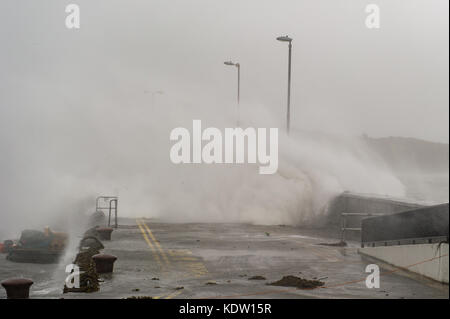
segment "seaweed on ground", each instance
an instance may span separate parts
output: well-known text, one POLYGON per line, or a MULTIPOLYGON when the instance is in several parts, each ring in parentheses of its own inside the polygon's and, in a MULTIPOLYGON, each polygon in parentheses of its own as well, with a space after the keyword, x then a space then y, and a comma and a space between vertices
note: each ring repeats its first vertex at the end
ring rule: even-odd
POLYGON ((266 280, 266 278, 262 276, 258 275, 250 277, 249 276, 248 280, 266 280))
POLYGON ((80 278, 79 287, 68 287, 64 285, 63 293, 72 292, 93 292, 98 291, 100 287, 99 282, 99 277, 95 267, 95 263, 91 257, 99 253, 99 251, 92 248, 81 250, 76 256, 74 263, 79 267, 80 274, 80 278))
POLYGON ((346 247, 347 245, 348 244, 344 241, 339 241, 341 242, 331 243, 319 243, 318 245, 326 246, 337 247, 346 247))
POLYGON ((271 283, 267 285, 280 286, 291 287, 295 287, 299 289, 313 289, 324 285, 324 282, 317 280, 312 280, 304 279, 300 277, 290 275, 288 276, 284 276, 281 280, 271 283))

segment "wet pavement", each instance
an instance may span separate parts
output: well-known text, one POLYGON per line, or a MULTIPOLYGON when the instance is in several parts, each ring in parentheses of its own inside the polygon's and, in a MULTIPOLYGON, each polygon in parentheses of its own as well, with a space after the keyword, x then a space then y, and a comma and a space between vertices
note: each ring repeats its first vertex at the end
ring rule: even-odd
MULTIPOLYGON (((381 270, 380 288, 367 289, 365 282, 366 276, 365 267, 373 262, 363 259, 357 253, 358 243, 351 243, 346 247, 323 246, 318 244, 337 242, 336 238, 328 238, 326 233, 286 226, 258 226, 242 224, 203 224, 199 223, 177 224, 145 219, 121 220, 121 226, 112 233, 112 240, 103 242, 105 248, 103 252, 117 256, 113 274, 103 275, 100 291, 92 293, 62 293, 65 275, 65 267, 75 256, 75 250, 67 252, 65 259, 56 265, 46 265, 15 263, 6 260, 6 255, 0 255, 0 280, 15 277, 31 278, 34 282, 30 292, 30 298, 125 298, 135 296, 149 296, 160 299, 181 298, 449 298, 448 285, 443 285, 424 279, 419 280, 391 269, 381 270), (325 283, 323 287, 307 290, 266 285, 289 275, 297 276, 307 279, 319 279, 325 283), (266 280, 248 280, 253 276, 262 276, 266 280)), ((0 298, 6 298, 6 292, 0 288, 0 298)))

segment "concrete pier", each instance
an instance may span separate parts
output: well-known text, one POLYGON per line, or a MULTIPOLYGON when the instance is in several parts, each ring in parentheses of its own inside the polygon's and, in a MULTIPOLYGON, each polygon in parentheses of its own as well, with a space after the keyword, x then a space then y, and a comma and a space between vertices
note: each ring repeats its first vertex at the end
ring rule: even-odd
MULTIPOLYGON (((365 284, 366 274, 365 269, 370 262, 358 254, 359 242, 350 242, 348 247, 323 246, 322 243, 334 243, 339 239, 331 236, 327 230, 308 229, 286 226, 261 226, 244 224, 170 223, 149 219, 121 219, 119 228, 114 231, 114 241, 105 241, 103 253, 117 256, 113 275, 105 278, 98 291, 89 294, 79 293, 62 294, 63 281, 66 275, 64 262, 58 265, 41 265, 13 263, 0 256, 0 280, 20 273, 36 282, 30 292, 30 297, 49 298, 125 298, 133 296, 149 296, 159 299, 184 298, 393 298, 448 298, 448 287, 437 286, 431 281, 413 279, 393 273, 382 274, 380 288, 368 289, 365 284), (297 276, 308 279, 319 279, 325 283, 324 287, 308 290, 266 285, 289 275, 297 276), (254 276, 263 276, 264 280, 248 280, 254 276)), ((5 292, 0 290, 0 298, 6 298, 5 292)))

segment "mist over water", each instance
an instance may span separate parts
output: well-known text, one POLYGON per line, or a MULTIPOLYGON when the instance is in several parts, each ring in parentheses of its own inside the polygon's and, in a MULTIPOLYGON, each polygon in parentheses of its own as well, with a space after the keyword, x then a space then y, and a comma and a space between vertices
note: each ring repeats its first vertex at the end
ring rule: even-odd
POLYGON ((259 175, 257 164, 187 164, 175 165, 170 161, 169 150, 174 143, 169 140, 170 131, 179 125, 192 131, 192 119, 202 119, 202 127, 212 126, 220 128, 235 127, 236 104, 214 107, 203 105, 182 106, 170 104, 161 97, 158 105, 152 106, 147 103, 126 106, 112 102, 74 106, 62 104, 55 112, 30 115, 37 110, 31 107, 7 121, 1 127, 14 137, 5 146, 9 147, 8 160, 2 170, 2 200, 5 204, 2 213, 2 231, 11 236, 28 227, 51 225, 65 228, 86 214, 94 211, 95 197, 99 195, 119 195, 119 216, 154 217, 172 221, 244 222, 260 224, 283 224, 296 225, 308 223, 313 217, 323 213, 329 200, 344 190, 404 196, 404 187, 382 161, 365 146, 359 138, 333 136, 329 134, 295 131, 288 138, 274 115, 262 105, 241 105, 241 121, 243 127, 280 127, 279 171, 273 175, 259 175), (34 134, 23 134, 24 126, 34 134))

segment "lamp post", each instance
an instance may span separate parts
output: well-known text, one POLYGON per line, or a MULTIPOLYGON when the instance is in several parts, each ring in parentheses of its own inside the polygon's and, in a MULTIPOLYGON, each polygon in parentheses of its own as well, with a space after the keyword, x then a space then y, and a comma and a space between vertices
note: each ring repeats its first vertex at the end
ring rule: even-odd
POLYGON ((223 63, 228 66, 233 66, 237 67, 237 72, 238 70, 237 77, 238 75, 237 88, 237 126, 239 126, 239 117, 240 119, 239 113, 240 95, 240 64, 238 63, 234 63, 231 61, 227 61, 223 63))
POLYGON ((152 106, 154 109, 155 105, 155 96, 156 94, 160 94, 160 95, 164 94, 164 92, 159 90, 160 91, 156 91, 152 92, 152 106))
POLYGON ((278 39, 276 40, 283 42, 287 42, 289 43, 288 48, 289 48, 288 59, 288 86, 287 107, 287 120, 286 129, 288 134, 289 134, 290 128, 290 105, 291 85, 291 63, 292 43, 292 38, 291 38, 287 36, 281 36, 276 38, 278 39))

